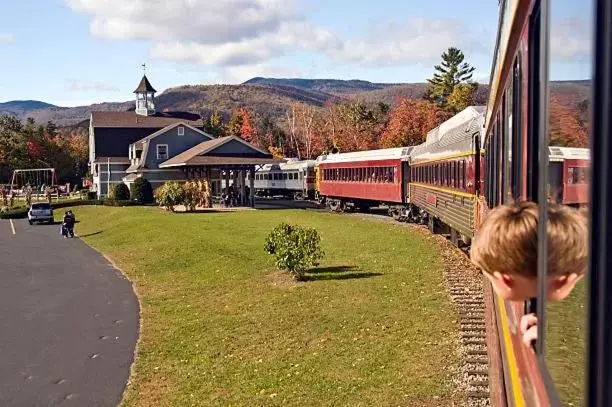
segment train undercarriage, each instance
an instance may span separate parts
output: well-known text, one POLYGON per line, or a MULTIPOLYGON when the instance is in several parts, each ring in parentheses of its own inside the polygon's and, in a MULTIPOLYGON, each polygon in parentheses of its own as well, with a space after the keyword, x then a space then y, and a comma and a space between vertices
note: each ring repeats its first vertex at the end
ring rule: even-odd
POLYGON ((290 190, 288 189, 256 189, 255 194, 256 197, 268 197, 266 198, 280 197, 297 200, 311 200, 315 198, 315 195, 313 191, 290 190))
POLYGON ((367 212, 372 208, 386 208, 388 215, 398 222, 412 223, 422 225, 426 225, 431 233, 445 235, 457 247, 469 251, 469 247, 471 243, 471 237, 466 236, 448 225, 438 218, 430 215, 427 211, 411 203, 404 205, 393 203, 383 203, 364 200, 319 196, 318 193, 315 198, 319 205, 326 206, 329 210, 340 213, 367 212))

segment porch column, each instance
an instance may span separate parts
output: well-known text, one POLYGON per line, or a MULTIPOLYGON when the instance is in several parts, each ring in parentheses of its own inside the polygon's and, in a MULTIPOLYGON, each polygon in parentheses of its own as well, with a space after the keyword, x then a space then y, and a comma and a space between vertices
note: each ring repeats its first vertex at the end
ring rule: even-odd
POLYGON ((229 171, 227 168, 225 171, 225 177, 224 175, 225 181, 225 189, 227 192, 227 188, 228 190, 230 184, 229 183, 230 178, 229 171))
MULTIPOLYGON (((234 194, 238 193, 239 191, 237 183, 238 179, 236 170, 234 168, 231 175, 232 183, 234 194)), ((238 204, 238 202, 235 203, 238 204)), ((234 205, 234 203, 231 204, 234 205)))
POLYGON ((255 191, 254 189, 254 185, 255 171, 253 165, 249 170, 249 182, 250 180, 249 187, 249 202, 250 206, 254 208, 255 207, 254 196, 255 191))
POLYGON ((245 170, 241 169, 239 173, 240 190, 241 200, 240 206, 246 206, 247 199, 246 196, 246 187, 245 189, 246 183, 245 177, 246 173, 245 170))

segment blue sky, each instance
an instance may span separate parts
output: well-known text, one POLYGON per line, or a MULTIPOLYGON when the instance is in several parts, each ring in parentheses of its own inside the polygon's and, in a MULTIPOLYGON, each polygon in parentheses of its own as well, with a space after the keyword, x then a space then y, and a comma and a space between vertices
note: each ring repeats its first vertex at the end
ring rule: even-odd
MULTIPOLYGON (((475 79, 485 82, 489 75, 498 17, 497 0, 418 0, 218 0, 213 3, 206 0, 45 0, 6 1, 0 19, 0 100, 34 99, 65 106, 73 106, 98 102, 130 100, 142 73, 141 63, 147 63, 147 75, 159 92, 169 87, 185 84, 238 83, 255 76, 360 79, 381 82, 421 82, 430 77, 441 52, 452 45, 463 49, 469 62, 477 68, 475 79)), ((586 1, 552 0, 553 12, 551 76, 555 79, 589 78, 588 66, 590 9, 586 1)))

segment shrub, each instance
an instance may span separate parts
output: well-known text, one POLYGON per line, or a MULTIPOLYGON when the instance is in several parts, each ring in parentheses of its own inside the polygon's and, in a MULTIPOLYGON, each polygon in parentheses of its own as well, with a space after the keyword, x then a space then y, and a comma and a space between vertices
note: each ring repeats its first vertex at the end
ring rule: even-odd
POLYGON ((158 205, 163 206, 170 211, 174 211, 174 206, 182 204, 184 201, 185 193, 184 189, 181 185, 176 182, 168 182, 155 190, 156 194, 155 198, 158 205))
POLYGON ((305 271, 310 267, 319 265, 318 260, 322 258, 324 254, 320 247, 320 237, 317 231, 313 228, 303 228, 298 226, 282 223, 273 229, 267 238, 265 245, 265 251, 274 257, 277 267, 282 270, 287 270, 297 280, 303 280, 305 271))
POLYGON ((54 209, 58 209, 70 207, 89 205, 102 205, 102 201, 101 200, 93 199, 87 199, 85 200, 75 200, 59 202, 52 203, 53 210, 54 209))
POLYGON ((130 191, 128 187, 125 183, 121 182, 121 183, 115 185, 113 188, 111 196, 113 200, 123 201, 131 199, 130 198, 130 191))
POLYGON ((96 199, 97 197, 97 193, 94 191, 87 191, 86 194, 86 198, 89 200, 96 199))
POLYGON ((129 199, 127 200, 107 199, 103 199, 97 202, 101 203, 104 206, 113 206, 117 207, 124 206, 133 206, 138 205, 138 203, 129 199))
POLYGON ((200 192, 197 183, 193 182, 187 182, 183 185, 184 193, 184 198, 182 203, 185 205, 187 211, 194 212, 200 200, 200 192))
POLYGON ((14 208, 2 207, 0 210, 0 219, 14 219, 23 218, 27 217, 27 214, 29 209, 26 207, 20 207, 14 208))
POLYGON ((151 184, 148 180, 142 177, 137 177, 134 181, 131 188, 131 200, 135 201, 140 204, 149 204, 155 201, 151 184))

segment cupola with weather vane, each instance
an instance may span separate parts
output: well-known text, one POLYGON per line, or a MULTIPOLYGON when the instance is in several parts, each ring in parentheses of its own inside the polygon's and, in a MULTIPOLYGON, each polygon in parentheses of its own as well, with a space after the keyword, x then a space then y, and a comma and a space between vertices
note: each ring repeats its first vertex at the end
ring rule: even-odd
MULTIPOLYGON (((135 113, 141 115, 146 116, 150 116, 156 114, 154 97, 157 90, 154 89, 146 76, 145 72, 138 86, 134 92, 136 95, 136 106, 135 113)), ((146 68, 146 64, 142 64, 143 72, 146 68)))

